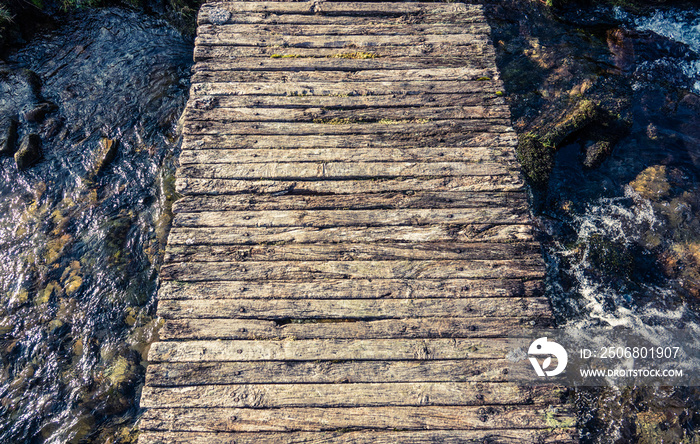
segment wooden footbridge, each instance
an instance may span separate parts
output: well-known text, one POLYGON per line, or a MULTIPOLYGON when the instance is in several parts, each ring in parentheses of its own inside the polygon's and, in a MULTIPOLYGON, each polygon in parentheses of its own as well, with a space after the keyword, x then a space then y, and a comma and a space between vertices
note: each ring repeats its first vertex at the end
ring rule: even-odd
POLYGON ((183 117, 184 140, 176 186, 180 193, 161 277, 158 314, 167 321, 150 353, 147 381, 143 393, 140 443, 350 443, 575 442, 571 417, 552 388, 519 386, 507 380, 503 337, 552 320, 548 302, 541 294, 544 266, 538 243, 533 240, 525 191, 514 153, 515 141, 482 6, 458 3, 313 2, 209 2, 201 7, 190 100, 183 117))

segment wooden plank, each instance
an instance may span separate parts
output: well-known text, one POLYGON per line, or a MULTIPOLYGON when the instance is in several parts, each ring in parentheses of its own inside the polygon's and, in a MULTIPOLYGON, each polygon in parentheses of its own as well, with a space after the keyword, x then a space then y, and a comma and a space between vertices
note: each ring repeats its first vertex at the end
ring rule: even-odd
POLYGON ((522 375, 513 373, 512 364, 505 360, 491 359, 478 360, 406 361, 343 361, 339 362, 327 361, 306 361, 284 362, 275 361, 251 362, 234 362, 175 363, 157 364, 149 366, 145 382, 152 387, 166 387, 196 385, 219 385, 265 383, 271 381, 288 384, 297 383, 356 383, 391 382, 505 382, 514 378, 530 378, 529 370, 525 368, 522 375))
POLYGON ((335 161, 356 162, 451 162, 478 163, 500 161, 511 162, 515 161, 515 152, 509 147, 441 147, 439 148, 390 148, 380 149, 368 148, 346 149, 339 148, 293 149, 234 149, 182 150, 179 160, 180 165, 197 164, 224 163, 236 164, 272 162, 331 162, 335 161))
POLYGON ((142 430, 176 430, 231 432, 278 432, 342 430, 366 428, 380 436, 375 430, 409 430, 413 431, 454 429, 459 430, 489 430, 502 428, 513 429, 519 433, 526 434, 528 429, 547 429, 558 423, 570 422, 569 411, 564 408, 550 408, 539 406, 494 406, 485 407, 451 406, 390 407, 318 408, 292 408, 260 410, 256 409, 226 408, 196 409, 182 408, 149 410, 145 412, 140 423, 142 430))
POLYGON ((170 232, 168 243, 172 245, 238 245, 294 243, 334 242, 349 242, 364 243, 393 241, 404 242, 442 242, 446 241, 465 242, 508 242, 533 240, 531 227, 527 224, 501 225, 479 224, 446 226, 438 225, 427 226, 357 227, 342 227, 320 228, 298 227, 262 228, 248 227, 244 230, 233 230, 229 228, 197 228, 173 227, 170 232))
POLYGON ((499 80, 492 80, 474 81, 468 80, 456 82, 450 81, 415 80, 375 81, 361 81, 341 83, 319 81, 301 82, 210 82, 194 84, 191 89, 191 96, 195 97, 203 95, 249 95, 300 96, 323 96, 346 95, 350 96, 369 95, 407 95, 423 93, 440 94, 456 94, 475 93, 484 91, 493 93, 503 89, 503 83, 499 80))
POLYGON ((497 77, 498 72, 494 63, 489 63, 482 57, 477 58, 449 57, 393 57, 357 58, 353 58, 351 53, 346 57, 325 58, 321 57, 235 57, 228 52, 223 58, 210 57, 195 64, 192 69, 194 73, 215 72, 285 71, 290 72, 314 71, 335 72, 333 71, 347 72, 402 70, 443 69, 448 68, 465 70, 469 73, 482 72, 484 76, 497 77))
POLYGON ((227 280, 293 280, 316 279, 379 279, 383 278, 398 279, 421 278, 425 279, 478 278, 486 279, 505 278, 522 278, 531 279, 544 277, 545 271, 541 260, 529 262, 521 261, 431 261, 324 261, 303 262, 289 261, 263 262, 209 262, 166 264, 161 269, 161 276, 165 279, 188 281, 227 280))
POLYGON ((446 280, 398 280, 390 279, 368 280, 333 280, 297 282, 268 282, 224 281, 198 282, 194 283, 165 281, 161 283, 158 295, 158 300, 181 299, 205 299, 209 300, 224 299, 328 299, 365 298, 369 299, 414 298, 531 297, 543 296, 544 283, 537 280, 503 279, 489 280, 450 279, 446 280))
POLYGON ((492 224, 497 225, 529 223, 529 214, 523 209, 502 207, 496 208, 401 209, 365 210, 310 210, 306 211, 292 210, 205 212, 176 214, 173 220, 173 226, 182 227, 324 227, 330 228, 360 226, 377 226, 375 227, 432 225, 443 224, 492 224))
POLYGON ((291 194, 274 196, 270 195, 223 195, 219 196, 201 195, 184 196, 173 204, 173 213, 210 211, 277 210, 363 209, 436 208, 466 208, 470 207, 481 208, 508 206, 514 208, 521 208, 527 206, 527 195, 523 192, 441 192, 420 191, 408 193, 395 192, 370 194, 300 195, 291 194))
POLYGON ((472 176, 486 176, 508 174, 508 165, 501 162, 468 163, 464 162, 436 162, 430 163, 412 162, 280 162, 278 163, 252 163, 244 164, 236 163, 196 164, 182 165, 177 172, 177 176, 185 178, 235 179, 282 179, 286 180, 323 179, 384 178, 399 177, 472 176))
POLYGON ((218 5, 203 5, 200 9, 197 20, 199 27, 207 26, 212 24, 218 26, 235 24, 240 25, 254 24, 283 26, 288 25, 326 25, 345 26, 419 24, 467 24, 484 22, 483 11, 479 5, 466 5, 462 11, 447 11, 433 10, 428 14, 408 14, 378 17, 366 16, 345 16, 341 15, 303 14, 267 12, 248 12, 244 14, 231 13, 227 15, 218 5), (212 17, 212 11, 216 17, 212 17))
POLYGON ((175 183, 178 193, 192 195, 219 195, 249 193, 258 194, 317 193, 340 194, 399 192, 409 192, 422 190, 478 192, 485 191, 512 192, 524 190, 524 182, 520 176, 508 175, 500 176, 475 176, 432 178, 402 178, 378 180, 356 179, 350 180, 320 181, 249 180, 209 179, 191 179, 177 178, 175 183))
POLYGON ((490 68, 494 67, 493 59, 495 55, 495 50, 491 45, 479 44, 456 46, 445 44, 418 44, 411 46, 373 46, 349 48, 345 47, 337 48, 311 48, 272 46, 260 47, 241 47, 198 45, 194 48, 194 61, 199 62, 204 60, 217 59, 224 60, 243 57, 274 58, 289 58, 293 57, 306 58, 357 58, 358 53, 371 53, 371 58, 382 58, 433 57, 436 63, 453 63, 455 58, 461 59, 463 66, 473 67, 490 68), (438 58, 444 58, 445 62, 439 62, 438 58))
MULTIPOLYGON (((282 108, 288 110, 301 110, 309 112, 317 110, 340 110, 372 108, 389 110, 405 108, 462 107, 483 106, 496 107, 505 105, 505 99, 491 93, 466 93, 460 94, 437 94, 423 93, 408 95, 350 96, 205 96, 191 97, 186 110, 190 112, 197 111, 203 112, 218 109, 251 108, 264 110, 268 108, 282 108)), ((244 77, 256 73, 252 71, 243 73, 244 77)), ((214 75, 215 71, 208 74, 214 75)))
POLYGON ((241 262, 254 261, 278 261, 377 260, 513 260, 534 261, 541 257, 540 244, 532 242, 507 243, 441 242, 407 243, 406 242, 365 244, 364 243, 325 243, 303 244, 290 243, 282 245, 258 245, 254 246, 228 245, 218 246, 206 245, 173 245, 166 248, 165 262, 201 262, 212 261, 216 262, 237 261, 241 262))
MULTIPOLYGON (((458 318, 392 319, 357 321, 344 320, 335 322, 325 319, 314 322, 298 320, 282 323, 274 321, 235 319, 168 319, 159 333, 160 340, 256 339, 391 339, 466 338, 478 338, 512 336, 524 334, 526 330, 535 326, 546 327, 551 323, 545 318, 535 319, 521 316, 516 318, 458 318)), ((383 380, 371 372, 367 372, 367 382, 383 380)), ((203 376, 195 374, 191 384, 198 380, 205 380, 203 376)), ((459 369, 464 373, 466 363, 462 362, 459 369)))
POLYGON ((165 442, 173 444, 200 444, 221 443, 254 444, 351 444, 394 444, 398 442, 406 444, 464 444, 468 443, 479 444, 487 443, 492 444, 559 444, 577 442, 577 431, 573 429, 558 429, 552 430, 546 429, 500 429, 484 431, 480 430, 441 430, 419 431, 378 431, 374 430, 364 431, 272 433, 240 433, 218 432, 214 433, 198 432, 164 432, 142 431, 139 436, 139 444, 161 444, 165 442))
POLYGON ((350 138, 346 136, 336 136, 328 134, 320 135, 298 135, 294 137, 290 137, 283 135, 262 135, 248 136, 214 135, 184 136, 183 145, 185 149, 206 149, 210 148, 223 149, 253 148, 257 149, 298 148, 380 148, 397 147, 404 148, 429 147, 473 147, 477 146, 504 147, 515 147, 517 143, 517 136, 511 131, 504 133, 491 132, 481 133, 458 133, 436 134, 430 131, 422 133, 414 132, 409 135, 395 134, 357 134, 350 138))
POLYGON ((197 36, 211 35, 242 36, 248 37, 256 35, 266 37, 273 35, 304 36, 373 35, 402 35, 413 36, 426 34, 430 35, 457 34, 490 34, 490 28, 487 23, 480 21, 468 23, 454 22, 456 23, 420 24, 405 23, 378 20, 372 22, 360 24, 349 24, 345 22, 341 27, 336 21, 329 24, 314 23, 313 25, 305 24, 268 23, 264 24, 245 24, 241 23, 216 25, 203 23, 197 29, 197 36))
POLYGON ((222 9, 232 13, 304 14, 345 15, 374 15, 382 17, 391 15, 414 14, 428 15, 449 13, 453 14, 480 10, 473 6, 469 8, 460 3, 445 4, 441 3, 422 3, 418 2, 403 4, 399 2, 391 3, 345 2, 328 2, 323 4, 310 2, 276 2, 264 1, 258 2, 246 1, 244 2, 210 2, 203 5, 200 14, 205 14, 216 8, 222 9))
POLYGON ((455 133, 462 134, 466 132, 509 132, 506 119, 481 119, 479 120, 436 120, 423 123, 423 120, 413 121, 394 121, 371 123, 359 123, 339 124, 329 123, 263 122, 248 122, 186 121, 183 126, 184 134, 193 136, 210 135, 282 135, 286 134, 292 136, 317 135, 342 135, 383 134, 396 134, 403 135, 411 133, 431 137, 438 137, 455 133))
POLYGON ((452 338, 448 339, 331 339, 305 340, 233 340, 170 342, 156 342, 150 347, 148 362, 202 362, 225 361, 298 361, 343 360, 361 361, 366 360, 432 360, 455 359, 504 359, 512 344, 505 338, 452 338))
POLYGON ((258 301, 248 299, 204 300, 174 300, 160 301, 158 307, 158 315, 166 319, 221 319, 225 318, 279 320, 292 319, 334 319, 338 320, 353 319, 391 319, 414 318, 434 318, 454 316, 467 318, 523 316, 531 318, 548 315, 550 306, 547 298, 472 298, 446 299, 428 298, 426 299, 391 299, 383 300, 371 299, 321 300, 299 299, 269 299, 258 301))
POLYGON ((416 24, 428 25, 433 24, 476 24, 484 22, 483 14, 477 9, 481 6, 473 5, 467 5, 464 11, 452 12, 433 12, 429 14, 406 14, 380 17, 349 15, 336 15, 280 13, 269 12, 261 13, 249 12, 245 14, 231 14, 227 17, 220 9, 216 12, 216 18, 212 17, 213 8, 201 8, 197 20, 199 27, 205 26, 244 25, 275 25, 279 26, 290 25, 306 26, 311 25, 332 26, 358 26, 416 24))
POLYGON ((320 108, 294 109, 282 108, 257 108, 251 107, 241 108, 185 109, 184 118, 190 121, 249 122, 265 122, 269 121, 286 122, 373 122, 390 121, 395 122, 427 119, 434 120, 457 119, 509 119, 510 115, 508 107, 504 106, 449 106, 445 107, 424 107, 390 108, 386 107, 357 109, 337 109, 333 110, 320 108))
POLYGON ((341 384, 252 384, 174 387, 144 387, 141 407, 146 408, 172 408, 176 407, 209 408, 227 408, 233 407, 248 408, 324 407, 403 406, 445 405, 502 405, 553 402, 556 398, 549 388, 543 389, 524 387, 509 383, 471 382, 441 383, 356 383, 351 385, 341 384))
POLYGON ((342 35, 300 35, 286 35, 281 33, 245 34, 220 32, 213 34, 199 34, 195 39, 195 46, 222 46, 234 48, 241 47, 259 47, 312 48, 350 48, 355 51, 359 48, 365 50, 388 46, 396 47, 422 45, 447 45, 460 46, 487 45, 489 41, 489 35, 484 33, 470 33, 467 29, 458 34, 390 35, 385 34, 355 35, 346 34, 342 35))

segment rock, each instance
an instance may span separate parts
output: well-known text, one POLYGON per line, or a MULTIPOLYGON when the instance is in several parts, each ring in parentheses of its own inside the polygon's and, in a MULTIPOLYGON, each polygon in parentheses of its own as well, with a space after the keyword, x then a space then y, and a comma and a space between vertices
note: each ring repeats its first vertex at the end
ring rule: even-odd
POLYGON ((563 119, 556 123, 553 129, 546 134, 544 138, 546 140, 555 147, 559 147, 565 141, 572 138, 585 128, 604 119, 602 110, 595 103, 590 100, 582 100, 571 110, 565 115, 563 119))
POLYGON ((17 137, 17 124, 16 120, 9 118, 0 119, 0 154, 5 154, 10 155, 14 154, 17 137))
POLYGON ((519 141, 517 149, 517 157, 529 182, 535 187, 541 189, 546 188, 554 162, 554 151, 550 145, 546 144, 534 133, 519 134, 519 141))
POLYGON ((99 149, 96 150, 94 159, 89 171, 89 177, 97 176, 116 156, 118 145, 118 141, 114 139, 101 138, 99 149))
POLYGON ((596 168, 611 154, 613 146, 610 142, 604 140, 593 143, 585 148, 585 157, 583 162, 585 167, 590 168, 596 168))
POLYGON ((668 178, 667 169, 666 165, 656 165, 647 168, 638 174, 638 176, 629 184, 641 197, 654 201, 660 200, 669 196, 671 188, 668 178))
POLYGON ((53 111, 57 108, 55 104, 45 102, 29 110, 24 112, 22 116, 28 122, 39 122, 43 121, 47 114, 53 111))
POLYGON ((42 158, 41 145, 42 145, 41 138, 36 134, 29 134, 23 138, 19 149, 14 156, 18 169, 23 170, 37 163, 42 158))

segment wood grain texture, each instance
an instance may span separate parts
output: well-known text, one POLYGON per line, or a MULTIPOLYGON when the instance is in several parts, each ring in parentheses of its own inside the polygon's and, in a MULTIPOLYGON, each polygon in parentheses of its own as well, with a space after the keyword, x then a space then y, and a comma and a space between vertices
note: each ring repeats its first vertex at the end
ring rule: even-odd
POLYGON ((223 227, 215 228, 199 228, 173 227, 170 232, 168 243, 182 245, 237 245, 294 243, 335 242, 360 243, 367 242, 438 242, 451 241, 466 242, 481 241, 502 242, 529 241, 533 240, 531 227, 526 224, 499 225, 491 224, 465 224, 459 225, 396 226, 386 227, 373 227, 367 226, 318 228, 310 227, 296 227, 262 228, 248 227, 238 230, 223 227))
POLYGON ((226 407, 253 408, 320 407, 405 406, 441 405, 508 405, 552 402, 559 397, 549 387, 541 388, 519 386, 511 383, 471 382, 453 382, 443 383, 421 382, 419 383, 364 383, 342 384, 255 384, 217 385, 175 387, 144 387, 144 399, 149 400, 141 405, 146 408, 171 408, 175 407, 208 408, 226 407))
POLYGON ((284 261, 371 260, 433 260, 437 259, 456 260, 521 260, 533 262, 541 259, 539 244, 531 242, 514 243, 472 242, 432 242, 414 243, 399 242, 395 243, 376 243, 372 245, 352 243, 334 243, 294 244, 255 246, 219 246, 203 245, 167 246, 165 262, 207 262, 238 261, 242 262, 253 261, 284 261))
POLYGON ((302 383, 332 384, 336 383, 409 382, 505 382, 512 378, 527 375, 515 375, 507 370, 512 366, 506 360, 490 359, 468 361, 460 360, 422 361, 354 361, 236 362, 173 363, 157 364, 150 367, 147 376, 148 384, 155 387, 170 387, 196 385, 220 385, 265 383, 273 380, 279 383, 291 384, 302 383))
POLYGON ((459 279, 425 280, 415 279, 401 280, 393 279, 361 280, 329 279, 321 281, 279 282, 222 281, 196 282, 166 281, 161 284, 158 296, 159 300, 202 299, 206 300, 227 299, 352 299, 435 298, 508 297, 535 297, 543 295, 543 282, 536 280, 506 279, 501 278, 492 280, 476 279, 459 279))
POLYGON ((484 431, 503 428, 514 429, 525 434, 528 429, 551 429, 558 419, 565 420, 569 411, 563 408, 558 409, 539 406, 491 406, 483 407, 461 406, 422 406, 412 407, 305 408, 259 409, 223 408, 201 409, 183 408, 151 409, 142 416, 142 428, 148 430, 188 430, 202 432, 247 432, 252 431, 275 432, 322 431, 355 429, 386 430, 479 430, 484 431), (548 417, 554 420, 547 422, 548 417))
POLYGON ((336 319, 340 320, 353 319, 369 319, 436 318, 454 316, 470 318, 493 317, 507 317, 516 314, 523 317, 538 317, 548 314, 550 304, 546 298, 475 298, 447 299, 426 298, 428 299, 395 299, 383 300, 361 299, 332 300, 270 299, 259 301, 247 299, 237 300, 233 299, 206 301, 208 300, 180 300, 160 301, 158 315, 167 319, 215 319, 220 318, 280 320, 291 319, 336 319))
POLYGON ((259 195, 244 194, 215 196, 209 195, 198 195, 186 196, 173 203, 173 213, 187 213, 209 211, 278 210, 307 210, 340 209, 352 210, 367 209, 412 209, 421 208, 425 209, 485 207, 497 207, 510 206, 518 208, 527 206, 527 195, 523 192, 487 192, 420 191, 416 192, 390 192, 370 194, 361 193, 353 194, 313 195, 296 194, 274 195, 263 194, 259 195))
MULTIPOLYGON (((471 147, 478 146, 501 147, 514 147, 517 143, 517 138, 513 132, 499 133, 490 132, 480 133, 454 133, 438 134, 432 131, 422 131, 406 135, 398 133, 369 135, 363 134, 356 134, 351 137, 328 134, 320 135, 299 135, 292 137, 281 135, 240 135, 234 136, 220 134, 216 135, 184 136, 183 144, 185 149, 207 149, 270 148, 274 149, 281 148, 289 149, 294 148, 390 148, 394 147, 405 148, 428 147, 471 147)), ((283 97, 281 101, 294 99, 294 97, 283 97)), ((337 103, 342 103, 340 98, 337 103)))
POLYGON ((409 444, 433 444, 437 442, 447 444, 482 444, 486 442, 493 444, 529 444, 533 443, 550 444, 571 443, 577 436, 576 429, 558 429, 554 430, 544 429, 490 429, 488 430, 448 430, 397 432, 389 431, 375 431, 305 432, 281 433, 243 433, 221 432, 210 433, 202 432, 165 432, 143 431, 139 436, 139 444, 161 444, 165 442, 175 444, 266 444, 270 443, 297 444, 392 444, 399 442, 409 444))
POLYGON ((369 320, 321 318, 316 320, 304 318, 284 319, 280 322, 255 319, 226 319, 215 317, 210 319, 189 317, 166 320, 163 328, 159 333, 161 340, 253 339, 392 339, 407 338, 411 339, 497 337, 521 335, 535 326, 542 328, 549 326, 548 321, 540 315, 531 317, 517 311, 518 317, 512 317, 512 313, 507 313, 508 317, 472 317, 454 318, 460 313, 451 313, 447 316, 436 318, 418 318, 369 320))

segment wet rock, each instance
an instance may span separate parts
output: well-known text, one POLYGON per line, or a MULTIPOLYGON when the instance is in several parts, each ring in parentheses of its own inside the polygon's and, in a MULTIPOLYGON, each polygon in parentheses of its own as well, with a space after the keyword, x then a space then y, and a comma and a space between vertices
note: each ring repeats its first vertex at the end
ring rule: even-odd
POLYGON ((17 137, 17 124, 16 120, 9 118, 0 119, 0 154, 10 155, 14 154, 17 137))
POLYGON ((668 197, 671 189, 671 186, 668 180, 667 167, 663 165, 657 165, 646 168, 628 185, 642 197, 653 201, 662 199, 668 197))
POLYGON ((546 133, 544 138, 552 145, 557 147, 567 140, 573 137, 579 132, 594 123, 599 122, 604 119, 603 111, 591 100, 582 100, 559 121, 555 123, 552 129, 546 133))
POLYGON ((590 145, 585 148, 585 157, 583 161, 584 166, 588 168, 595 168, 599 166, 611 153, 613 147, 611 143, 607 141, 599 141, 590 145))
POLYGON ((14 156, 18 169, 22 170, 30 167, 39 161, 42 157, 41 144, 42 146, 41 138, 36 134, 29 134, 23 138, 19 149, 14 156))
POLYGON ((545 188, 547 184, 554 162, 554 151, 550 145, 543 142, 540 137, 533 133, 519 134, 519 141, 517 149, 517 156, 520 163, 526 176, 532 185, 537 188, 545 188))
POLYGON ((104 169, 109 163, 113 161, 116 155, 118 147, 118 140, 112 139, 102 138, 99 146, 95 153, 94 159, 88 173, 90 177, 94 177, 104 170, 104 169))
POLYGON ((28 122, 42 122, 45 118, 47 114, 53 111, 57 108, 54 104, 46 102, 40 104, 37 106, 24 112, 21 116, 28 122))

